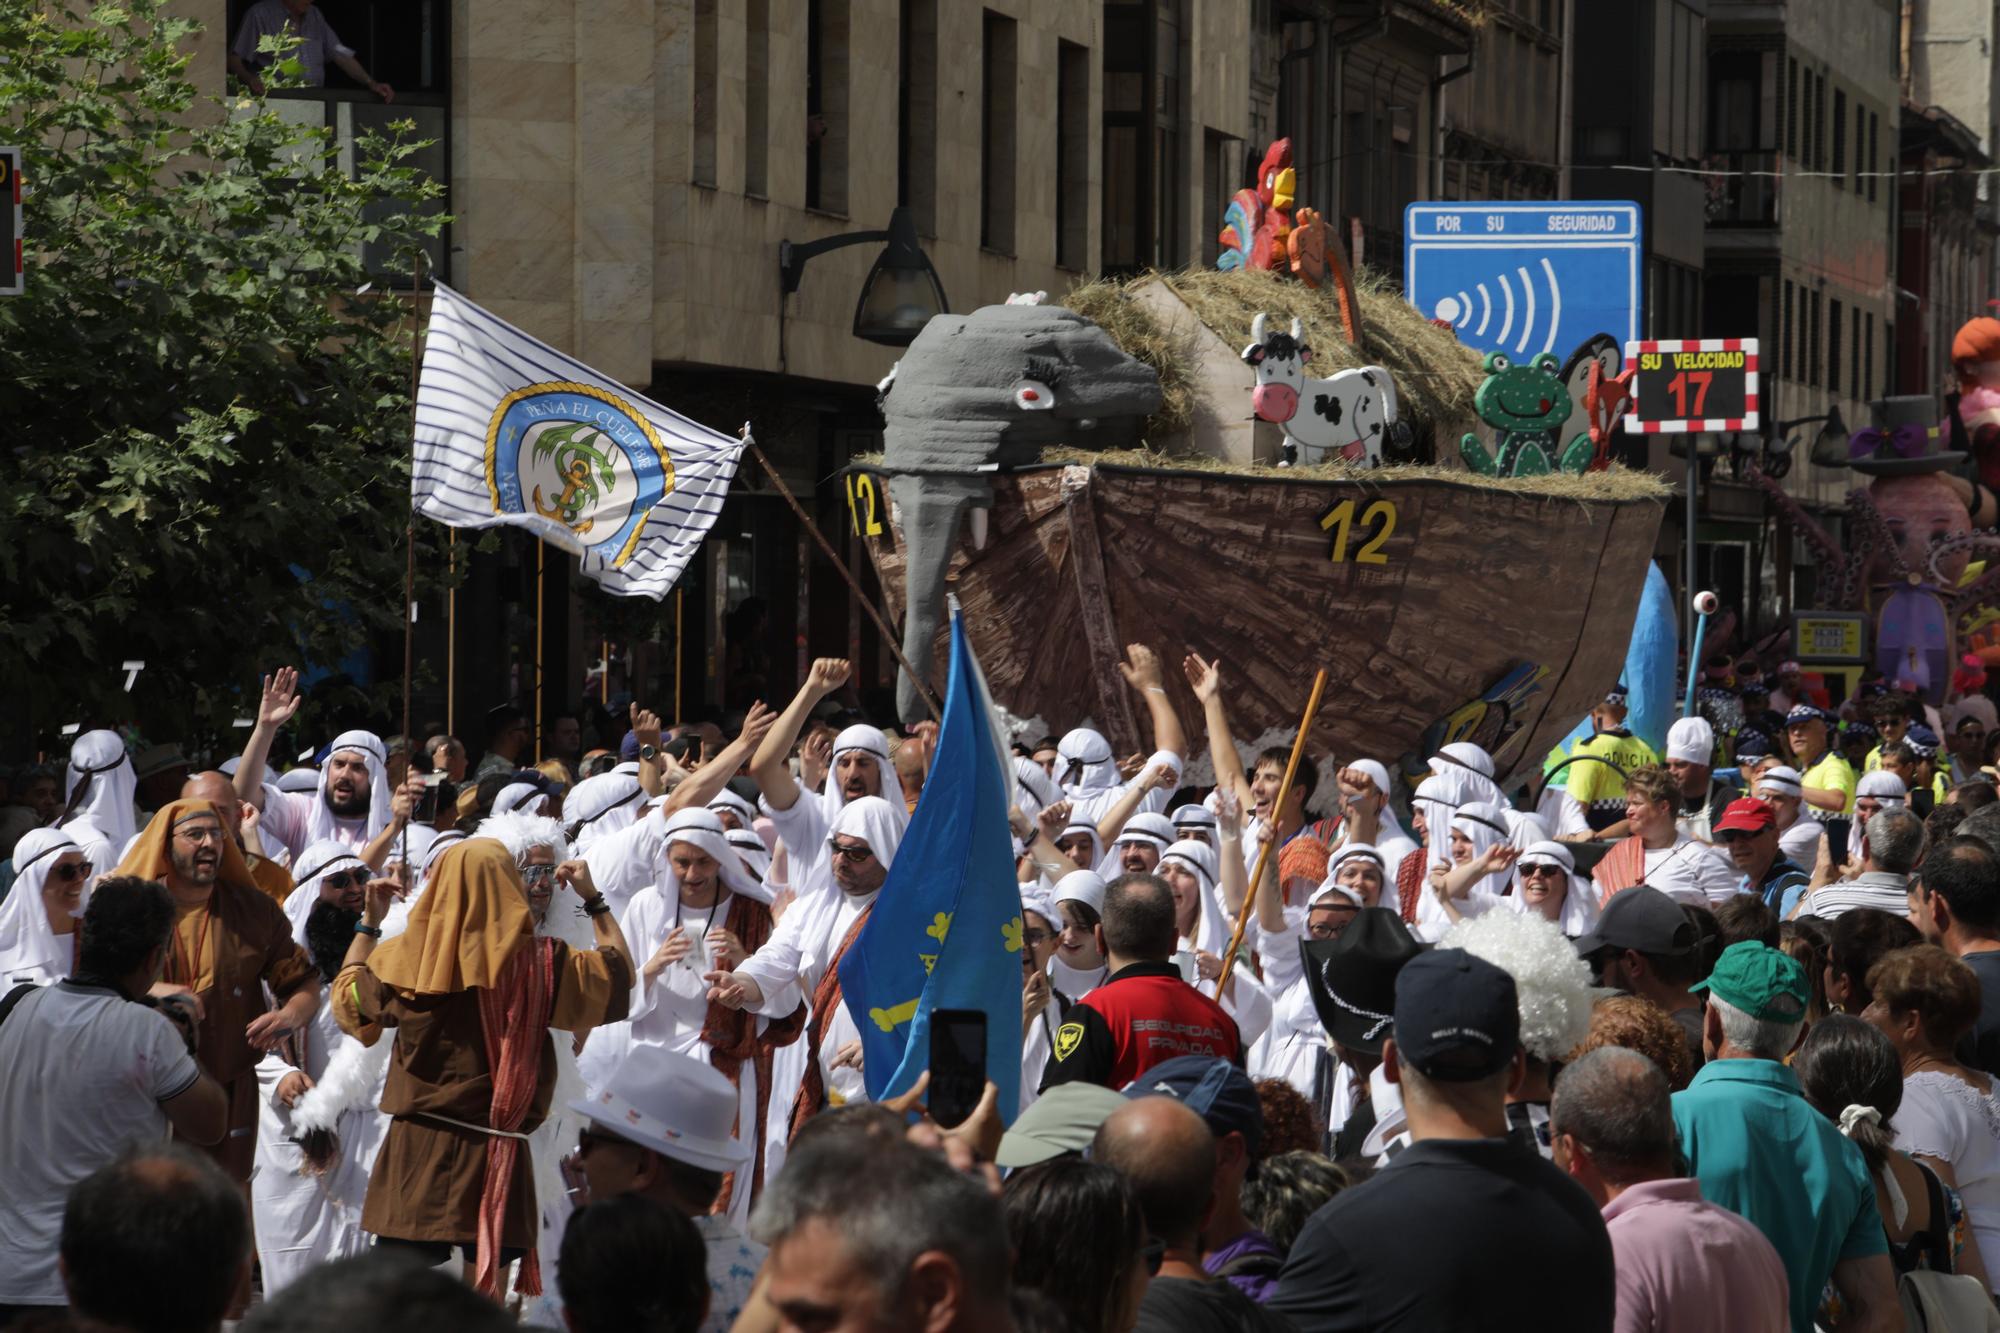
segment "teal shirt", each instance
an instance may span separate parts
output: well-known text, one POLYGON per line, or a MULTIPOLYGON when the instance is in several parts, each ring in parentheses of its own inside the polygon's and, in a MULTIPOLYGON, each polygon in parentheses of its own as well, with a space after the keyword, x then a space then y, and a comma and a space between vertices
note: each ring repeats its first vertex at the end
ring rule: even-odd
POLYGON ((1790 1282, 1790 1315, 1794 1333, 1813 1333, 1815 1308, 1837 1261, 1888 1253, 1887 1240, 1877 1208, 1873 1183, 1859 1150, 1805 1100, 1789 1067, 1760 1059, 1730 1059, 1705 1063, 1686 1090, 1673 1095, 1673 1113, 1690 1174, 1699 1180, 1704 1199, 1741 1215, 1761 1230, 1781 1256, 1790 1282))

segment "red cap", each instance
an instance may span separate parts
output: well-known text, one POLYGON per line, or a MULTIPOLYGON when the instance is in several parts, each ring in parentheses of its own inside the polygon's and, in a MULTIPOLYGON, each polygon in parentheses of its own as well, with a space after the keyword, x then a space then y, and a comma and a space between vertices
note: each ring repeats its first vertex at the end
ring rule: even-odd
POLYGON ((1714 831, 1734 830, 1749 833, 1758 833, 1775 826, 1775 815, 1771 806, 1763 800, 1751 798, 1742 798, 1731 802, 1726 808, 1722 816, 1713 826, 1714 831))

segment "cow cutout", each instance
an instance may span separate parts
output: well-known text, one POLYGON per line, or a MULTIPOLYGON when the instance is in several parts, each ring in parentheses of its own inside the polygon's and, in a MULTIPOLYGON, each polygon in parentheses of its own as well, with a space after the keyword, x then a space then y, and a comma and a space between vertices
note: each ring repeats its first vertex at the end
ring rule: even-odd
POLYGON ((1266 315, 1260 312, 1253 321, 1252 340, 1241 356, 1257 372, 1251 403, 1256 418, 1283 426, 1286 455, 1279 465, 1323 463, 1337 457, 1356 466, 1376 467, 1383 465, 1385 445, 1401 439, 1408 429, 1398 422, 1396 389, 1388 370, 1375 364, 1345 371, 1324 379, 1308 377, 1305 368, 1311 356, 1299 319, 1293 318, 1289 334, 1270 332, 1266 315))

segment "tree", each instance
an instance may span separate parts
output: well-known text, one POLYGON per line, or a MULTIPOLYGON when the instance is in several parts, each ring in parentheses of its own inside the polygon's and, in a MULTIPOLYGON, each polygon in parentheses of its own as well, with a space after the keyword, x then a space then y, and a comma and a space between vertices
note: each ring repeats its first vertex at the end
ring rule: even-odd
MULTIPOLYGON (((363 263, 363 244, 409 257, 442 227, 441 186, 413 168, 410 124, 358 141, 351 175, 343 171, 330 131, 287 123, 260 101, 201 97, 183 48, 198 27, 145 0, 79 11, 60 0, 0 5, 0 139, 25 148, 27 295, 0 302, 0 696, 47 741, 62 722, 137 722, 158 736, 226 726, 254 695, 257 673, 287 662, 336 663, 378 634, 399 632, 409 487, 411 305, 363 263), (130 696, 121 662, 147 663, 130 696)), ((284 59, 277 82, 300 71, 284 59)))

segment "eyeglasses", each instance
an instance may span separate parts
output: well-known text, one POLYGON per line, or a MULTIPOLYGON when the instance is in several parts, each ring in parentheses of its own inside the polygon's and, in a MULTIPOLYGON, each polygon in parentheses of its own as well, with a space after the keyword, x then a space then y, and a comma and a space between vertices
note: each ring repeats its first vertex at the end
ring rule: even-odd
POLYGON ((1562 868, 1557 863, 1539 863, 1521 862, 1518 867, 1523 876, 1556 876, 1560 874, 1562 868))
POLYGON ((79 863, 62 862, 51 868, 51 876, 66 881, 74 881, 86 878, 90 872, 90 866, 86 863, 79 863))
POLYGON ((219 843, 224 835, 219 827, 206 826, 189 829, 175 829, 174 836, 178 839, 197 845, 201 845, 213 842, 219 843))
POLYGON ((1028 927, 1023 930, 1023 940, 1026 945, 1037 946, 1049 941, 1052 937, 1051 932, 1038 928, 1028 927))
POLYGON ((867 861, 873 857, 873 851, 865 845, 845 845, 830 840, 828 846, 833 857, 844 859, 851 864, 859 864, 867 861))
POLYGON ((555 873, 555 867, 551 865, 530 865, 522 869, 521 876, 524 882, 537 883, 552 880, 555 873))
POLYGON ((325 887, 338 891, 353 887, 364 887, 368 878, 365 871, 356 870, 331 873, 323 877, 319 882, 325 887))

